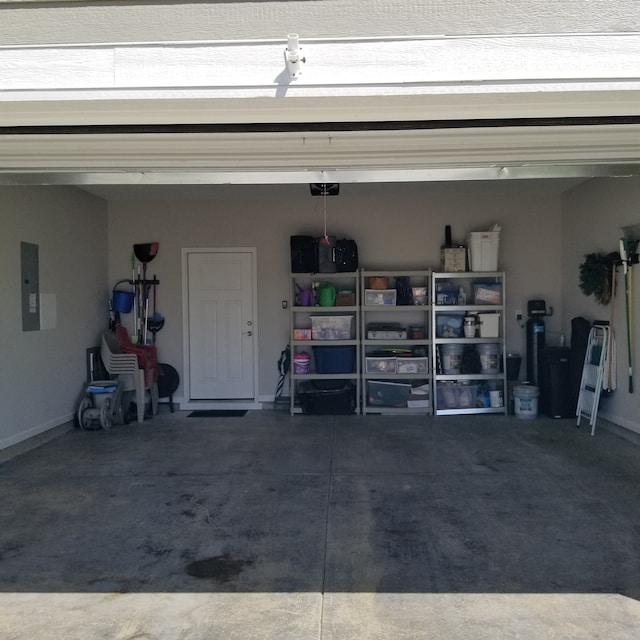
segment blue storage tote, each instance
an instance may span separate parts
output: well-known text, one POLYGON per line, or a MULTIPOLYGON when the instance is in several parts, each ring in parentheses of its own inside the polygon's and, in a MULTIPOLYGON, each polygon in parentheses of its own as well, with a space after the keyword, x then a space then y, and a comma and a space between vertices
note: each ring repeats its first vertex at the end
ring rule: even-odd
POLYGON ((355 346, 313 346, 316 373, 321 374, 328 374, 351 373, 355 372, 355 360, 356 350, 355 346))

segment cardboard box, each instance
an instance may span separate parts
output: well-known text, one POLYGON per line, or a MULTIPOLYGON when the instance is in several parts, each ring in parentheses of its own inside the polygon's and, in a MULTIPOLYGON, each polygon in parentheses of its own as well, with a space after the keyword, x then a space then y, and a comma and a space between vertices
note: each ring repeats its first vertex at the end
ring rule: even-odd
POLYGON ((441 251, 441 262, 443 270, 450 273, 457 272, 466 272, 466 251, 465 247, 456 247, 454 248, 443 248, 441 251))
POLYGON ((336 295, 335 306, 356 306, 356 296, 355 292, 337 292, 336 295))

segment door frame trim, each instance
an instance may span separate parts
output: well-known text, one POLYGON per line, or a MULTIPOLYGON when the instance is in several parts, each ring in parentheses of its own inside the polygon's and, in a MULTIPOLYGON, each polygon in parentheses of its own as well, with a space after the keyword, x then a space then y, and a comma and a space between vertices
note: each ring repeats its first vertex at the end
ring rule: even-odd
POLYGON ((231 408, 253 410, 262 409, 262 404, 259 400, 258 325, 257 270, 257 247, 191 247, 181 249, 182 281, 182 310, 183 332, 183 397, 180 403, 180 410, 208 409, 213 410, 231 408), (190 255, 197 253, 213 254, 228 253, 250 253, 252 257, 252 294, 253 316, 253 363, 254 390, 252 399, 230 400, 191 400, 190 396, 189 319, 189 296, 188 259, 190 255))

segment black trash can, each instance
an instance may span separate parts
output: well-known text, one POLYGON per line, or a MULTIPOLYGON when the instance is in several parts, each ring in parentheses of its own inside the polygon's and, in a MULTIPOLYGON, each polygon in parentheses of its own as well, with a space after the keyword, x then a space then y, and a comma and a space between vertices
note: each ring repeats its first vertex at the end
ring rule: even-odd
POLYGON ((573 406, 570 388, 570 349, 566 347, 546 347, 544 352, 541 370, 540 393, 540 399, 541 411, 547 416, 558 419, 575 417, 575 410, 573 406))
POLYGON ((512 381, 517 381, 519 377, 519 373, 521 365, 522 357, 518 354, 514 354, 508 353, 506 358, 507 376, 507 380, 512 381))

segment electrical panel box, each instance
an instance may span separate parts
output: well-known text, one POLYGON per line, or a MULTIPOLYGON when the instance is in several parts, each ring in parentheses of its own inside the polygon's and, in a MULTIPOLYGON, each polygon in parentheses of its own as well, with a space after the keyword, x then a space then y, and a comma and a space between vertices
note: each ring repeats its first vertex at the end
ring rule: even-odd
POLYGON ((23 331, 36 331, 40 329, 39 288, 39 268, 38 245, 25 242, 21 242, 21 274, 22 306, 22 323, 23 331))

